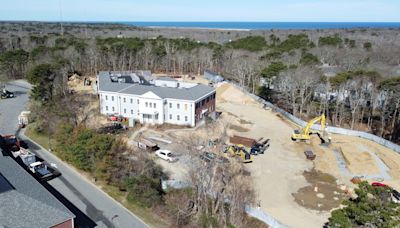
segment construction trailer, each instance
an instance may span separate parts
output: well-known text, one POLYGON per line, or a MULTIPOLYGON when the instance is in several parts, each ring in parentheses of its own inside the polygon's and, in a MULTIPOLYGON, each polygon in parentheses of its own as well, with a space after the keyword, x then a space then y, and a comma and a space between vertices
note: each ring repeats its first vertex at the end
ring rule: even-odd
POLYGON ((154 151, 158 151, 156 150, 160 149, 157 144, 149 140, 144 138, 140 138, 138 141, 134 141, 134 144, 139 148, 145 150, 154 151))

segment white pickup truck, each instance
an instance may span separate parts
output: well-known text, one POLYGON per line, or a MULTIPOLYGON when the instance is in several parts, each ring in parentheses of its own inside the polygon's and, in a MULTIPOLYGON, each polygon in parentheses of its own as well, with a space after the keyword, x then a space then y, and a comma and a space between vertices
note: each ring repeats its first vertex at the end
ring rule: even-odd
POLYGON ((162 159, 167 161, 169 162, 173 162, 178 161, 178 159, 172 152, 168 150, 160 149, 155 152, 156 155, 162 159))

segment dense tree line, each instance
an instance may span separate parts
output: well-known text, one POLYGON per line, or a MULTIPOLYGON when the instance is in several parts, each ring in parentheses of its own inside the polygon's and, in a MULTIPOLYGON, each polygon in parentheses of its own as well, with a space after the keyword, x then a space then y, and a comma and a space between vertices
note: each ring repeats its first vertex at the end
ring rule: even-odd
MULTIPOLYGON (((326 34, 319 36, 296 32, 292 34, 275 33, 240 36, 223 42, 199 41, 183 37, 173 38, 160 36, 150 37, 109 37, 99 32, 98 37, 76 36, 66 32, 63 37, 55 33, 31 34, 26 35, 20 36, 16 30, 0 37, 0 80, 25 78, 34 85, 31 95, 31 108, 37 131, 55 134, 57 143, 55 147, 61 157, 77 167, 90 173, 100 180, 127 191, 127 201, 146 207, 163 207, 176 226, 192 226, 196 224, 208 227, 249 225, 243 211, 245 205, 252 202, 252 191, 245 182, 240 166, 229 166, 217 165, 205 168, 203 163, 192 163, 190 175, 193 188, 166 193, 161 190, 159 181, 165 174, 145 155, 136 160, 127 159, 120 151, 130 151, 113 137, 99 134, 91 129, 87 129, 79 118, 76 110, 86 105, 71 95, 67 85, 67 76, 73 73, 94 75, 98 70, 126 70, 147 69, 157 72, 177 74, 201 74, 206 68, 221 73, 227 78, 271 101, 297 116, 306 119, 325 113, 330 125, 368 131, 396 142, 400 141, 399 131, 400 125, 400 79, 398 70, 400 47, 395 36, 381 36, 376 32, 366 35, 364 30, 360 35, 326 34), (334 67, 334 74, 325 70, 334 67)), ((363 208, 367 212, 354 220, 351 216, 360 209, 349 204, 348 209, 334 212, 330 223, 339 225, 370 224, 370 208, 363 208)), ((360 191, 360 203, 365 201, 365 194, 360 191)), ((381 214, 379 219, 385 219, 393 215, 381 214)), ((209 36, 217 36, 210 31, 209 36)))
POLYGON ((99 36, 95 38, 88 38, 67 33, 63 36, 53 34, 18 36, 13 34, 0 38, 0 67, 3 78, 19 78, 24 76, 27 70, 38 64, 52 62, 62 65, 65 74, 75 72, 94 75, 98 70, 126 70, 147 69, 157 72, 176 74, 201 74, 206 68, 223 74, 226 78, 236 81, 242 86, 276 103, 297 116, 307 119, 325 112, 329 118, 330 125, 368 131, 396 142, 400 139, 395 133, 399 125, 399 113, 396 100, 397 90, 394 85, 389 89, 385 87, 386 81, 400 74, 399 61, 395 54, 400 52, 400 47, 395 36, 390 37, 374 32, 368 35, 362 30, 363 37, 356 33, 352 35, 340 33, 317 36, 310 32, 289 34, 283 37, 279 32, 244 37, 240 35, 237 39, 227 40, 223 43, 217 42, 202 42, 183 37, 169 38, 161 36, 147 38, 129 37, 123 38, 99 36))

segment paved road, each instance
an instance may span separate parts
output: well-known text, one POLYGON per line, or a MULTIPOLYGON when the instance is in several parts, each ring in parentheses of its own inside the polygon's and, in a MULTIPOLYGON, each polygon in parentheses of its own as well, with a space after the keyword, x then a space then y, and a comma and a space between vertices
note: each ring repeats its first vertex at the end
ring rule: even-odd
POLYGON ((147 227, 147 225, 117 202, 111 198, 98 188, 52 154, 29 140, 24 136, 23 131, 17 131, 17 116, 25 108, 28 103, 28 93, 30 86, 26 82, 20 81, 15 81, 5 86, 9 90, 15 92, 17 98, 0 100, 0 134, 19 134, 19 137, 27 141, 31 151, 35 153, 50 163, 54 163, 63 175, 44 184, 44 186, 69 208, 77 217, 75 223, 75 227, 93 227, 97 225, 99 227, 147 227))

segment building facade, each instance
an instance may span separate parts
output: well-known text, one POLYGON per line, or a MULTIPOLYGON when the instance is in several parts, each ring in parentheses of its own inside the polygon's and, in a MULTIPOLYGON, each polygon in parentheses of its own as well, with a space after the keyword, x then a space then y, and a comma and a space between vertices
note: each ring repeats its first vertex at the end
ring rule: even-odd
POLYGON ((178 81, 174 79, 165 77, 155 79, 150 82, 132 72, 107 72, 103 71, 98 73, 98 89, 100 104, 100 113, 107 115, 120 115, 132 120, 142 123, 161 124, 167 123, 171 124, 182 125, 195 126, 198 121, 215 111, 215 89, 205 85, 183 82, 178 81), (141 80, 136 80, 138 76, 141 80))

